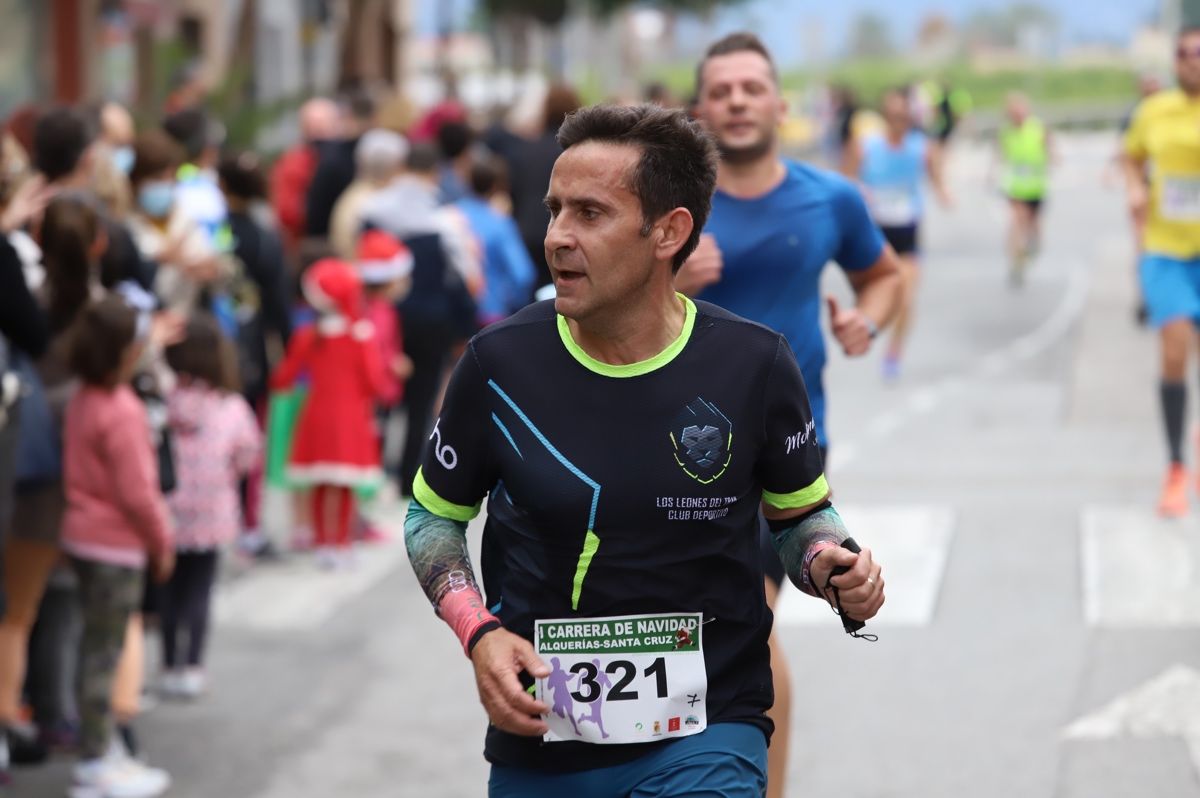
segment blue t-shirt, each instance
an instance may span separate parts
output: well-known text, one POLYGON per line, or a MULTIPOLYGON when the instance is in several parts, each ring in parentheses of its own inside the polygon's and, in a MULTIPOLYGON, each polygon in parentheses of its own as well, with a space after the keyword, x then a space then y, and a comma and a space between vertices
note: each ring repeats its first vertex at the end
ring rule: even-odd
POLYGON ((478 310, 481 322, 490 323, 510 315, 531 302, 536 273, 535 268, 513 219, 496 211, 485 201, 476 197, 466 197, 454 205, 464 214, 473 233, 483 249, 484 295, 478 299, 478 310))
POLYGON ((883 252, 883 238, 870 216, 862 196, 852 183, 838 175, 797 162, 785 161, 787 176, 776 188, 758 198, 738 199, 718 190, 714 195, 711 215, 705 230, 715 236, 723 258, 722 279, 704 290, 698 297, 782 333, 796 355, 809 395, 819 443, 826 446, 825 405, 822 374, 826 359, 823 331, 820 326, 821 297, 818 280, 827 262, 834 259, 846 271, 864 270, 874 264, 883 252))
POLYGON ((926 166, 927 144, 926 136, 918 130, 908 132, 898 146, 894 146, 884 135, 873 135, 864 142, 860 178, 867 188, 867 199, 873 218, 881 227, 906 227, 919 223, 923 210, 921 186, 926 166))

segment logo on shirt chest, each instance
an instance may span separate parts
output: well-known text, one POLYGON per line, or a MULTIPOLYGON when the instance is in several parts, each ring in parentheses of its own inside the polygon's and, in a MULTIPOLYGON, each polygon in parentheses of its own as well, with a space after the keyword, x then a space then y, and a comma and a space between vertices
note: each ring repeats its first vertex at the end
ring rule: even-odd
POLYGON ((683 409, 673 422, 669 435, 673 450, 675 461, 686 474, 702 484, 712 483, 723 474, 731 461, 732 431, 731 421, 715 406, 698 397, 683 409))

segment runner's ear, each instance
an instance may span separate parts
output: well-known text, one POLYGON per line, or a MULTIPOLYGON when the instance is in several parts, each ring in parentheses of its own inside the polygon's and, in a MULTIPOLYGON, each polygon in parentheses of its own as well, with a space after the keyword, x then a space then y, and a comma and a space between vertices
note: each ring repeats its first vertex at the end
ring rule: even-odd
POLYGON ((670 261, 686 244, 694 228, 694 221, 690 212, 686 208, 680 207, 674 209, 663 216, 655 227, 657 238, 655 245, 655 255, 657 259, 670 261))

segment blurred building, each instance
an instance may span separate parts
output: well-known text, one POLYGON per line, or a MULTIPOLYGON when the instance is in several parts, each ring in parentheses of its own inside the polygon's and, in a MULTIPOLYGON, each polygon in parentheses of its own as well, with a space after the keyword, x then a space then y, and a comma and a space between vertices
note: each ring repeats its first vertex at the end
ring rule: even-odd
POLYGON ((402 86, 409 59, 404 55, 411 33, 412 0, 0 0, 0 116, 25 101, 66 103, 113 98, 149 114, 202 100, 219 101, 222 108, 265 109, 297 104, 303 96, 330 92, 347 85, 402 86))

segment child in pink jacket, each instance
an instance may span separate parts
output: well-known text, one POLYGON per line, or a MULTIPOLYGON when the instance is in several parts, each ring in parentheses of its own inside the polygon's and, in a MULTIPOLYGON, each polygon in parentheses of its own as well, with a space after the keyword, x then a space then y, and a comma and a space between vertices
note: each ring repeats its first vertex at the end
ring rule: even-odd
POLYGON ((84 625, 80 656, 79 692, 81 761, 73 772, 77 787, 108 795, 158 796, 169 787, 169 775, 131 759, 114 737, 110 703, 111 687, 129 616, 140 607, 143 589, 143 572, 148 566, 160 582, 169 577, 174 565, 172 528, 160 485, 155 451, 144 406, 128 384, 142 349, 146 325, 122 299, 112 294, 83 310, 72 332, 71 367, 82 382, 66 408, 64 423, 64 483, 67 505, 62 524, 62 544, 78 575, 84 625))
POLYGON ((261 458, 261 434, 251 407, 238 391, 237 354, 212 314, 195 314, 189 321, 184 340, 166 350, 167 360, 179 381, 168 397, 168 424, 173 433, 177 483, 167 500, 175 527, 176 568, 163 593, 161 628, 164 673, 162 689, 169 697, 196 698, 206 689, 203 657, 208 628, 210 601, 217 570, 219 549, 233 541, 243 525, 238 485, 261 458), (182 633, 186 633, 187 649, 181 647, 182 633))

